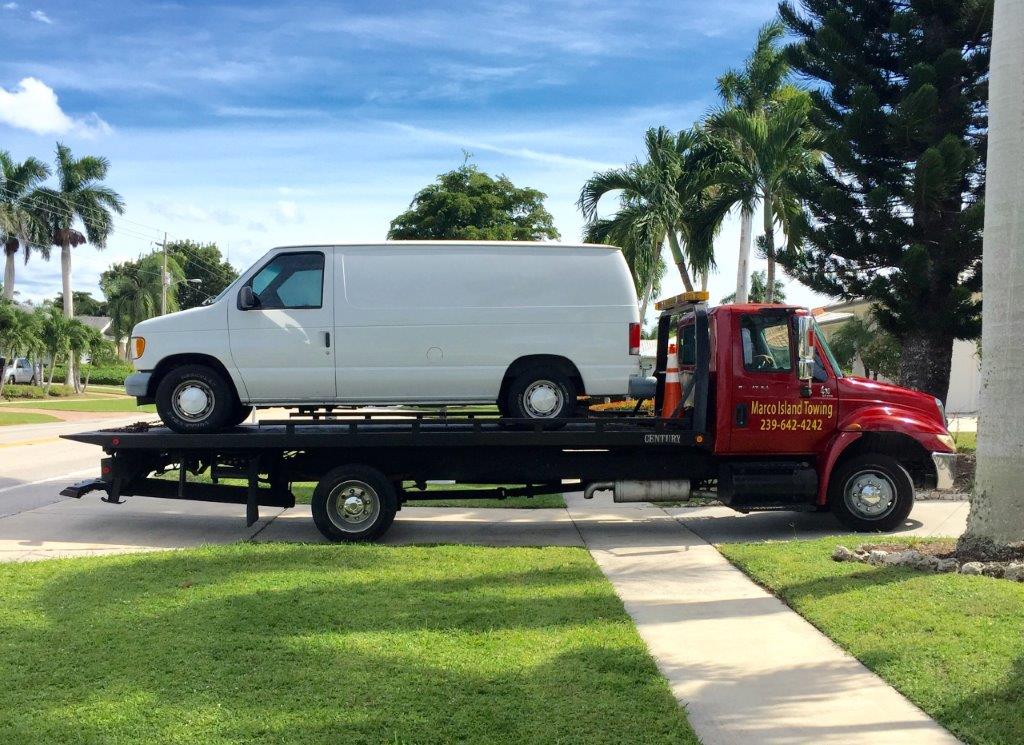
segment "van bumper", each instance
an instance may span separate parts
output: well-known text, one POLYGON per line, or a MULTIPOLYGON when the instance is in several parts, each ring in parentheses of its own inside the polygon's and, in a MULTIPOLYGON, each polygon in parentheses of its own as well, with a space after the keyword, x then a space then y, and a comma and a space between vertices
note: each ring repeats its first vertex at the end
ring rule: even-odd
POLYGON ((949 490, 953 488, 956 472, 956 453, 944 453, 934 452, 931 454, 936 472, 936 489, 941 490, 949 490))
POLYGON ((127 394, 139 398, 144 398, 149 396, 149 384, 152 377, 152 372, 136 372, 126 377, 124 385, 127 394))

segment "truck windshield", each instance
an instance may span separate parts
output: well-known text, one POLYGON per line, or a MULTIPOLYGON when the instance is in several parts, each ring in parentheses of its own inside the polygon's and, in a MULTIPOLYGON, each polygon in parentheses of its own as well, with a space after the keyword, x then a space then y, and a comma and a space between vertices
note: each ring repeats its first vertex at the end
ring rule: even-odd
POLYGON ((842 378, 843 374, 842 370, 828 344, 824 334, 817 322, 812 319, 813 328, 819 344, 826 356, 836 378, 842 378))

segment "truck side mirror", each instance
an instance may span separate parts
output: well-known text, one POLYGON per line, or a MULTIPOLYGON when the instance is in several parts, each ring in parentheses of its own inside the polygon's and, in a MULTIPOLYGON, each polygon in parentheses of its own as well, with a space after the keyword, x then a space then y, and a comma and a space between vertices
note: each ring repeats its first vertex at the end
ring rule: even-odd
POLYGON ((238 309, 245 311, 257 308, 259 305, 259 300, 249 285, 245 285, 240 289, 238 297, 238 309))
POLYGON ((814 332, 811 317, 806 315, 796 316, 798 369, 798 377, 801 383, 801 396, 809 397, 812 391, 811 386, 815 365, 813 341, 814 332))

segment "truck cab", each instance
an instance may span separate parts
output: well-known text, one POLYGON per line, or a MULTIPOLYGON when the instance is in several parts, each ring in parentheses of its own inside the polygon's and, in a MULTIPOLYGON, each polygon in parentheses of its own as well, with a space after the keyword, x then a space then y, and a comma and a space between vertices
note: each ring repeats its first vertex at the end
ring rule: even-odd
POLYGON ((676 412, 661 411, 664 398, 664 375, 657 379, 656 409, 664 416, 691 417, 693 429, 707 433, 718 497, 735 508, 766 509, 792 507, 795 500, 817 509, 831 509, 851 528, 887 530, 903 521, 912 507, 914 487, 951 488, 954 471, 955 444, 947 429, 942 401, 922 392, 844 374, 808 309, 793 306, 753 304, 706 307, 699 292, 660 302, 658 371, 666 369, 661 359, 673 341, 676 345, 683 401, 676 412))

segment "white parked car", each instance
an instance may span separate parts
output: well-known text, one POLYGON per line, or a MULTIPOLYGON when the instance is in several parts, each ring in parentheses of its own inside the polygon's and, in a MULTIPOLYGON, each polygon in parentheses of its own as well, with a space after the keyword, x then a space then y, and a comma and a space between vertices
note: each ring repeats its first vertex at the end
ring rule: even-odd
POLYGON ((240 423, 254 406, 436 404, 496 402, 505 416, 551 419, 573 416, 578 395, 620 395, 628 392, 630 377, 638 373, 640 326, 634 284, 620 250, 606 246, 500 242, 393 242, 376 244, 281 247, 267 253, 208 305, 148 320, 136 326, 130 343, 137 372, 126 379, 126 391, 144 402, 155 402, 163 422, 178 432, 214 432, 240 423))
POLYGON ((36 371, 32 363, 26 357, 13 358, 3 369, 3 378, 6 383, 21 383, 36 384, 36 371))

